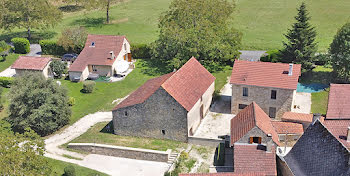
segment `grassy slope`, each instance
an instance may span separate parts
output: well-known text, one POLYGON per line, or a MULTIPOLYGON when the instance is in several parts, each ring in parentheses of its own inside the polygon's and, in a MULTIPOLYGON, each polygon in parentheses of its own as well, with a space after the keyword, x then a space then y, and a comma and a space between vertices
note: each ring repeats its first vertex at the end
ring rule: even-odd
POLYGON ((4 71, 6 69, 11 66, 14 62, 19 56, 18 54, 11 54, 5 58, 7 59, 3 61, 1 57, 0 60, 0 72, 4 71))
POLYGON ((83 167, 78 165, 65 162, 48 158, 49 162, 49 165, 50 163, 52 167, 52 171, 51 175, 54 176, 61 176, 64 172, 64 168, 69 165, 70 165, 74 166, 76 174, 77 175, 81 175, 88 176, 86 175, 97 176, 106 176, 108 175, 103 173, 87 168, 83 167))

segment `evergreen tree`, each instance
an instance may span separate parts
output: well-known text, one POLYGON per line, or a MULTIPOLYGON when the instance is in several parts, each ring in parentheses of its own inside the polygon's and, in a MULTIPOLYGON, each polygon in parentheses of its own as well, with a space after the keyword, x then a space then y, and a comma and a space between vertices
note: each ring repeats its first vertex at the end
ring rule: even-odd
POLYGON ((291 63, 295 63, 302 64, 302 68, 305 70, 312 70, 312 60, 317 50, 317 45, 315 41, 316 35, 315 27, 314 29, 309 22, 310 18, 304 1, 299 8, 297 16, 294 18, 298 21, 293 24, 291 30, 290 28, 285 36, 289 42, 283 42, 284 48, 281 52, 282 60, 284 62, 291 63))

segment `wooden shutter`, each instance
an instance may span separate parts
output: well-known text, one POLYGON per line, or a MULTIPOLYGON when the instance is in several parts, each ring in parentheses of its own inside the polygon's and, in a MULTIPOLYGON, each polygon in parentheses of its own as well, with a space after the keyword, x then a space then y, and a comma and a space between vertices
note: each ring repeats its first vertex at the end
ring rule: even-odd
POLYGON ((131 62, 132 58, 132 57, 131 53, 128 53, 128 62, 131 62))
POLYGON ((126 60, 126 55, 124 55, 124 60, 126 60))
POLYGON ((250 137, 250 142, 248 143, 252 144, 253 142, 253 137, 250 137))
POLYGON ((260 136, 258 139, 258 144, 262 144, 261 143, 262 138, 260 136))

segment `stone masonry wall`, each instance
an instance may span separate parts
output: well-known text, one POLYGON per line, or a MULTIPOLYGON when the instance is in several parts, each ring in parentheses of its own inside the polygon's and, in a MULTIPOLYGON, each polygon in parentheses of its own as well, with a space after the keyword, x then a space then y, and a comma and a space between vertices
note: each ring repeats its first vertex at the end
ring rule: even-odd
POLYGON ((257 127, 252 128, 249 132, 248 132, 240 139, 236 142, 239 143, 249 143, 250 137, 260 137, 262 138, 261 141, 262 144, 266 144, 269 139, 268 138, 267 134, 266 134, 261 130, 257 127))
POLYGON ((232 87, 231 110, 232 114, 236 114, 241 110, 238 108, 239 104, 244 104, 248 105, 252 103, 254 101, 262 108, 267 115, 269 114, 269 107, 275 107, 276 109, 276 119, 278 119, 279 120, 282 116, 284 112, 291 111, 291 106, 292 106, 294 91, 296 90, 283 89, 263 87, 253 86, 241 85, 237 85, 233 84, 232 87), (277 94, 276 99, 271 99, 271 90, 276 90, 277 94), (243 94, 243 87, 247 87, 248 89, 248 97, 244 97, 243 94))
POLYGON ((129 136, 148 137, 152 138, 165 139, 175 140, 180 141, 187 142, 188 133, 187 132, 187 111, 171 96, 162 88, 159 88, 156 92, 149 97, 145 102, 136 105, 123 108, 113 111, 113 115, 114 133, 118 135, 129 136), (164 135, 162 131, 162 130, 164 130, 164 135))

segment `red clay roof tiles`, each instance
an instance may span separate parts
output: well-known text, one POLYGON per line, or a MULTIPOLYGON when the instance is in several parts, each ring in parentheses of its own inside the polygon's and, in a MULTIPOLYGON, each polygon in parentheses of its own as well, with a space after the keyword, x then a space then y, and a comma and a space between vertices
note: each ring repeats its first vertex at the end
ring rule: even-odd
POLYGON ((309 122, 311 123, 313 119, 313 114, 300 113, 292 112, 285 112, 282 117, 281 119, 284 120, 288 121, 288 120, 292 121, 309 122))
POLYGON ((43 70, 51 60, 51 58, 45 57, 41 57, 23 56, 19 56, 19 58, 12 64, 11 68, 13 69, 17 69, 34 70, 43 70))
POLYGON ((328 104, 327 114, 326 118, 329 119, 350 119, 350 84, 331 84, 330 87, 329 97, 328 104))
POLYGON ((272 151, 268 152, 260 147, 260 145, 252 144, 235 144, 234 147, 234 172, 237 173, 245 173, 249 172, 258 173, 263 173, 267 175, 277 175, 275 152, 275 149, 273 145, 272 147, 272 151))
POLYGON ((350 142, 347 142, 347 136, 348 128, 350 125, 350 120, 325 120, 323 123, 326 128, 342 143, 348 148, 350 148, 350 142))
POLYGON ((126 38, 125 36, 102 35, 93 35, 89 34, 84 48, 77 58, 74 63, 70 66, 69 71, 76 71, 81 72, 85 69, 87 65, 105 65, 110 66, 111 64, 112 66, 115 61, 115 59, 109 59, 110 55, 110 52, 113 51, 116 57, 119 54, 122 49, 123 43, 126 38), (92 42, 94 42, 94 47, 91 47, 92 42))
POLYGON ((273 126, 278 134, 303 134, 303 125, 298 123, 288 122, 275 121, 271 121, 273 126))
POLYGON ((293 64, 292 76, 288 76, 289 64, 281 63, 259 62, 248 61, 236 60, 233 67, 230 83, 233 84, 248 85, 265 87, 269 87, 285 89, 296 89, 299 77, 301 73, 301 64, 293 64))
POLYGON ((220 172, 218 173, 187 173, 179 174, 179 176, 267 176, 267 174, 261 173, 242 173, 226 172, 220 172))
POLYGON ((253 102, 245 108, 238 113, 235 117, 231 119, 231 146, 253 128, 256 126, 264 132, 264 133, 273 135, 272 136, 272 140, 278 145, 279 145, 279 140, 277 132, 276 132, 274 127, 273 127, 270 119, 264 111, 254 102, 253 102))

